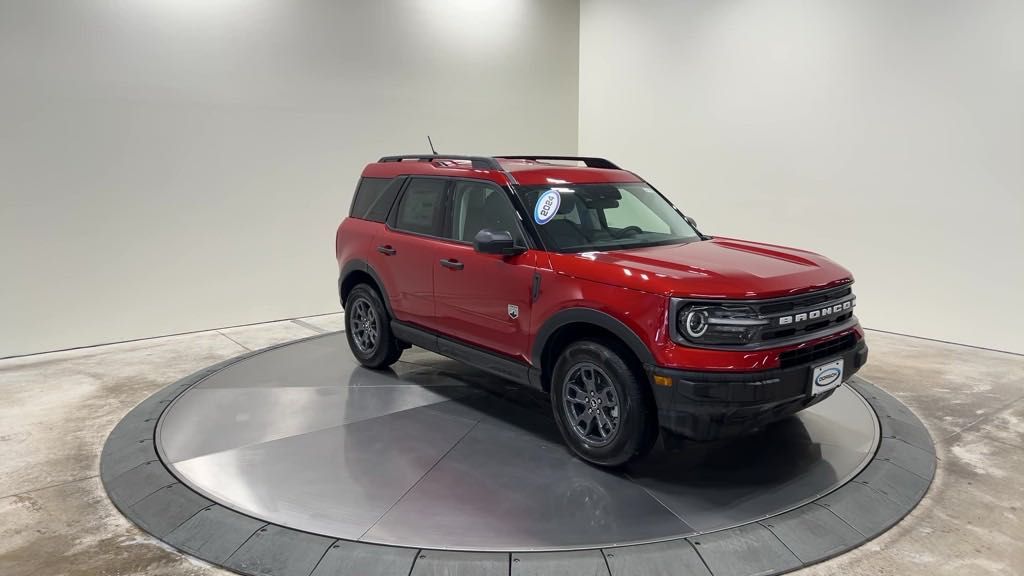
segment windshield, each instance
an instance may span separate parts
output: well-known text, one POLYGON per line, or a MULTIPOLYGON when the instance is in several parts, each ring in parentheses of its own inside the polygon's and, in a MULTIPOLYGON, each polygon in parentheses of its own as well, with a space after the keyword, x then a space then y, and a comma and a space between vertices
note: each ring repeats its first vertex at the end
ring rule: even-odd
POLYGON ((648 185, 641 183, 610 183, 606 184, 560 184, 552 186, 522 186, 518 191, 526 207, 530 211, 539 233, 549 249, 560 252, 600 251, 691 242, 701 240, 701 236, 672 205, 648 185))

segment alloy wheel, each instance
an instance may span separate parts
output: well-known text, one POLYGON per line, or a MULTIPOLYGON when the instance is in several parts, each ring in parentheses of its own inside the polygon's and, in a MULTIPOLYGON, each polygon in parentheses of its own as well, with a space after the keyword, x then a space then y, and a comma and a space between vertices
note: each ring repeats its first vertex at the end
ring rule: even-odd
POLYGON ((619 428, 620 418, 620 405, 617 391, 610 377, 602 368, 591 362, 582 362, 572 367, 563 382, 563 404, 567 420, 574 433, 587 444, 596 447, 607 445, 615 439, 619 428))
POLYGON ((377 346, 379 331, 378 318, 368 300, 364 298, 357 298, 353 303, 349 312, 349 327, 353 337, 353 341, 360 352, 368 355, 373 353, 377 346))

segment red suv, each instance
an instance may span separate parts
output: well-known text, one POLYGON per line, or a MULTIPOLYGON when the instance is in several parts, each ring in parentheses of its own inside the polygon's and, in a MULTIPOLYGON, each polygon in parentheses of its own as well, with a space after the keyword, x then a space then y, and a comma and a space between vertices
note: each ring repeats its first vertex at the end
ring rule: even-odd
POLYGON ((347 315, 347 339, 358 362, 373 369, 390 366, 413 344, 550 393, 553 414, 566 443, 582 458, 601 465, 619 465, 649 452, 661 428, 694 440, 710 440, 749 432, 821 401, 866 363, 867 349, 854 309, 851 273, 830 260, 807 251, 704 234, 648 182, 604 159, 556 156, 477 156, 418 155, 385 157, 365 167, 351 207, 336 236, 340 299, 347 315))

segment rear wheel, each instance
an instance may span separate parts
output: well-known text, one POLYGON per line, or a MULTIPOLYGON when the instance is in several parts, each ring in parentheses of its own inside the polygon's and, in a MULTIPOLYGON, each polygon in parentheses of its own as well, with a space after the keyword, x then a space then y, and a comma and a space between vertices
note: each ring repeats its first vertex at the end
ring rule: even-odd
POLYGON ((559 358, 552 373, 551 390, 552 408, 562 436, 573 451, 583 459, 604 466, 617 466, 647 454, 653 446, 657 433, 656 422, 642 385, 622 356, 602 342, 583 340, 569 345, 559 358))
POLYGON ((346 300, 345 310, 346 320, 346 338, 353 354, 360 363, 367 367, 377 369, 389 366, 398 360, 403 350, 400 342, 394 337, 390 327, 390 318, 376 290, 366 284, 359 284, 351 290, 346 300))

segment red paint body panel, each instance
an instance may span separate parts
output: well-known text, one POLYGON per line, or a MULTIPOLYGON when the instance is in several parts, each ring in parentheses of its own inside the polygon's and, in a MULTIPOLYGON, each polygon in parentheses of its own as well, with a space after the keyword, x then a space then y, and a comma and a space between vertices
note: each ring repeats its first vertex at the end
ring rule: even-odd
POLYGON ((555 269, 567 275, 596 282, 611 283, 641 291, 665 295, 698 298, 760 299, 788 296, 852 282, 852 276, 847 270, 824 257, 806 251, 723 238, 708 241, 638 249, 576 254, 552 254, 555 269))
POLYGON ((572 167, 553 167, 541 164, 503 163, 503 166, 513 175, 518 183, 524 185, 540 185, 566 183, 580 184, 587 183, 607 183, 639 182, 643 181, 631 172, 620 170, 572 167))
POLYGON ((373 163, 366 166, 362 174, 363 177, 381 178, 391 178, 401 175, 417 175, 440 176, 459 178, 472 178, 488 180, 503 186, 509 182, 505 173, 491 170, 473 169, 467 164, 452 167, 438 166, 434 163, 413 161, 404 161, 402 162, 391 162, 373 163))
POLYGON ((374 239, 375 248, 367 254, 369 262, 387 288, 392 310, 397 319, 431 328, 435 327, 436 308, 434 294, 434 277, 440 256, 440 243, 420 236, 394 232, 381 226, 374 239), (385 255, 377 250, 375 246, 383 246, 396 250, 393 255, 385 255))
POLYGON ((464 264, 464 268, 458 271, 442 268, 436 268, 434 285, 437 314, 436 327, 437 331, 525 362, 529 361, 529 352, 533 337, 531 330, 531 284, 539 252, 531 251, 512 257, 504 258, 498 255, 477 253, 469 244, 445 242, 441 249, 441 257, 456 260, 464 264), (519 310, 515 319, 509 316, 509 306, 516 306, 519 310))
POLYGON ((363 177, 390 178, 400 175, 424 175, 484 179, 503 185, 511 183, 507 175, 511 174, 516 183, 524 185, 538 185, 564 183, 642 182, 640 178, 628 171, 570 166, 561 166, 538 162, 506 160, 498 160, 505 171, 474 169, 468 161, 446 161, 443 166, 431 162, 417 161, 388 162, 372 163, 366 166, 363 172, 363 177))
POLYGON ((353 218, 344 218, 336 233, 336 258, 340 267, 346 263, 355 260, 366 259, 376 250, 373 241, 378 231, 382 231, 385 227, 375 222, 353 218))

